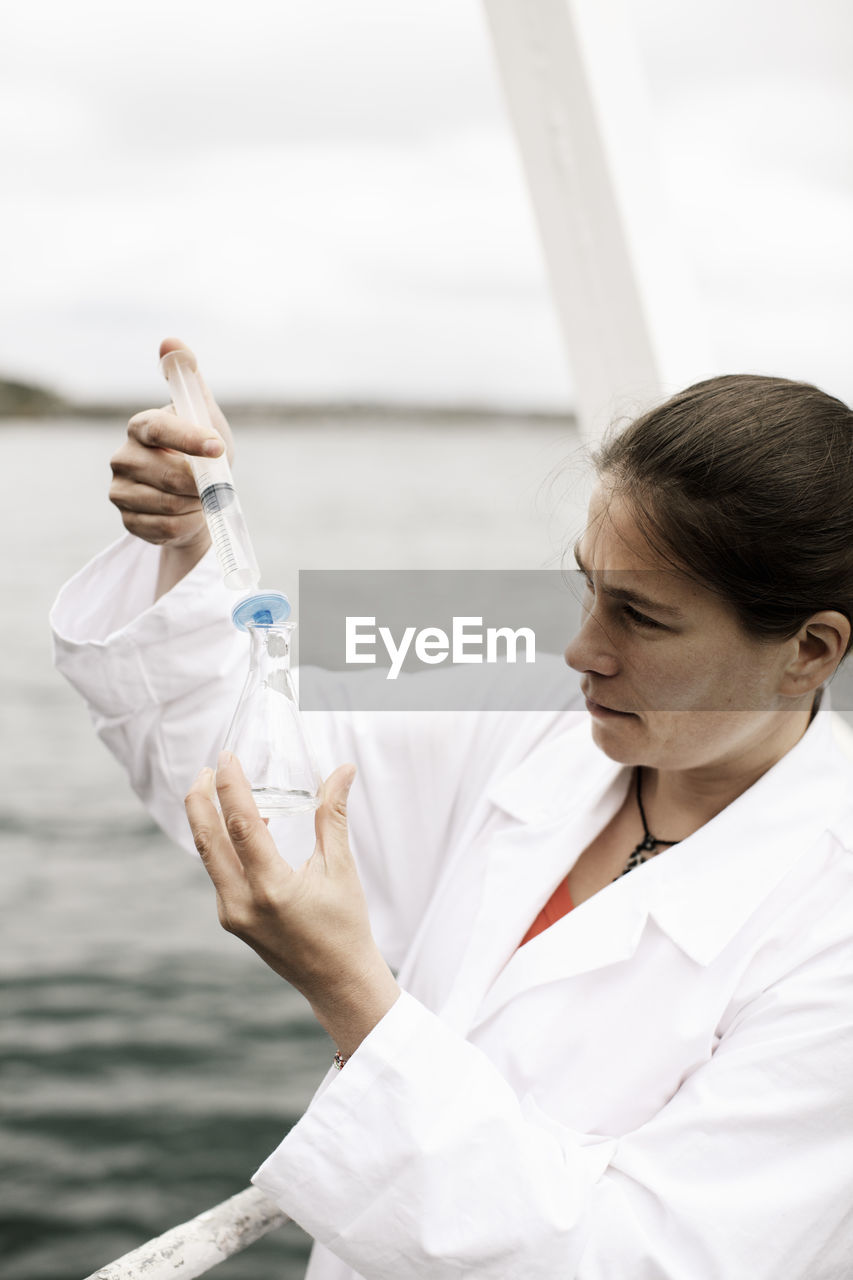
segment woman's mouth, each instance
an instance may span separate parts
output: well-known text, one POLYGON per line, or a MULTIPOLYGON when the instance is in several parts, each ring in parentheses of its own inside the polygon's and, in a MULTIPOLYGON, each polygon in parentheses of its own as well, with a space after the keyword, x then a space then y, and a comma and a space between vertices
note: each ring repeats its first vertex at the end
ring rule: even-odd
POLYGON ((608 707, 596 702, 585 695, 585 701, 588 712, 597 719, 622 718, 631 717, 633 713, 618 710, 608 707))

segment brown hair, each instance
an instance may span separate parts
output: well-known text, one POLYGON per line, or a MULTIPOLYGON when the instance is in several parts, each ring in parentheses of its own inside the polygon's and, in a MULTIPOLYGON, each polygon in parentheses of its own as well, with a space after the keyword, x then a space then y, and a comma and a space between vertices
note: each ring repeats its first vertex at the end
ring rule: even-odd
POLYGON ((633 505, 642 531, 655 550, 729 602, 747 631, 767 638, 788 639, 819 609, 835 609, 853 621, 853 412, 843 402, 808 384, 764 376, 731 374, 695 384, 639 418, 600 448, 593 458, 599 474, 608 476, 633 505))

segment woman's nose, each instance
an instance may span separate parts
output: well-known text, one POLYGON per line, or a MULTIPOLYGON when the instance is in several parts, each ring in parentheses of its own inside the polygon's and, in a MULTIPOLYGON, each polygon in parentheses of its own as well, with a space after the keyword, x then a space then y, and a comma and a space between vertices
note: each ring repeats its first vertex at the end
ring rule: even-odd
POLYGON ((567 665, 581 673, 591 672, 603 676, 611 676, 617 674, 619 667, 619 659, 614 647, 601 624, 596 618, 592 609, 584 612, 582 626, 565 649, 564 656, 567 665))

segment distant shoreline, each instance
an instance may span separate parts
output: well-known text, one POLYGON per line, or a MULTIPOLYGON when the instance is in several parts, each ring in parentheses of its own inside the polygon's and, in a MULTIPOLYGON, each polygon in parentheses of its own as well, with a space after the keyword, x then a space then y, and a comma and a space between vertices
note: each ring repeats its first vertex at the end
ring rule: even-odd
MULTIPOLYGON (((409 421, 421 424, 426 421, 442 425, 527 421, 572 430, 576 427, 576 416, 571 412, 528 407, 469 403, 427 403, 392 401, 343 400, 332 401, 232 401, 223 403, 223 411, 236 421, 249 421, 255 426, 280 426, 290 421, 310 421, 318 426, 347 419, 363 422, 387 422, 402 425, 409 421)), ((11 422, 31 421, 54 422, 66 420, 111 424, 125 421, 140 409, 139 403, 109 402, 74 402, 43 388, 30 384, 0 380, 0 427, 11 422)))

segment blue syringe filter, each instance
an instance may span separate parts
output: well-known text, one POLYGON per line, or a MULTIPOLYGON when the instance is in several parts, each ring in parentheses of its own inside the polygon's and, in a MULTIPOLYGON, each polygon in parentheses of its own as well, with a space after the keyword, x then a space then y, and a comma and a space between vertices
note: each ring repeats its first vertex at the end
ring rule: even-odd
POLYGON ((236 604, 232 610, 232 621, 238 629, 246 631, 250 625, 258 627, 272 626, 287 620, 291 612, 290 602, 284 593, 275 591, 257 593, 249 596, 236 604))

